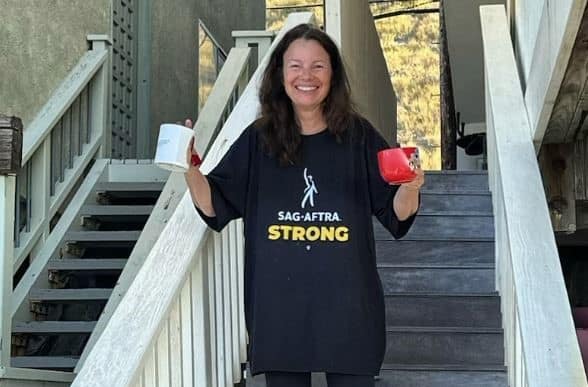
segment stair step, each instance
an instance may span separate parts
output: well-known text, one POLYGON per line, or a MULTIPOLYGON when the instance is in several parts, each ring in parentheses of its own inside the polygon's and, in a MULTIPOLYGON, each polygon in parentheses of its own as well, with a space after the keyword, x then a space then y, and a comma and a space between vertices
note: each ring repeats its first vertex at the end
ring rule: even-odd
POLYGON ((402 240, 376 241, 376 252, 378 264, 412 264, 433 265, 448 264, 456 266, 463 265, 475 265, 482 264, 493 265, 495 261, 494 252, 494 241, 488 241, 466 242, 458 241, 418 241, 401 239, 402 240))
MULTIPOLYGON (((458 367, 454 370, 449 367, 441 367, 419 366, 414 369, 396 369, 392 364, 390 369, 386 369, 387 365, 384 365, 379 375, 375 379, 375 387, 508 387, 507 376, 504 367, 458 367), (489 368, 478 370, 474 368, 489 368), (495 371, 491 368, 499 368, 495 371)), ((263 375, 258 375, 254 377, 248 376, 246 380, 246 387, 266 387, 265 379, 263 375)), ((312 373, 312 387, 327 387, 325 375, 321 373, 312 373)))
POLYGON ((95 217, 104 216, 149 216, 153 210, 154 206, 152 205, 87 205, 81 208, 80 214, 83 216, 97 216, 95 217))
POLYGON ((73 271, 92 270, 100 271, 105 270, 110 270, 115 271, 124 269, 127 261, 126 259, 54 259, 49 261, 47 266, 48 270, 69 270, 73 271))
MULTIPOLYGON (((478 240, 490 239, 494 238, 494 225, 492 216, 474 216, 470 217, 456 216, 442 216, 418 215, 414 223, 405 238, 412 240, 418 239, 423 240, 467 240, 471 239, 478 240)), ((374 236, 377 241, 386 240, 393 240, 393 237, 375 218, 374 223, 374 236)))
POLYGON ((384 294, 403 292, 428 292, 451 293, 492 293, 495 289, 495 272, 494 268, 482 268, 472 267, 448 268, 444 267, 438 268, 432 268, 396 267, 390 268, 384 267, 378 269, 384 292, 384 294))
POLYGON ((447 211, 480 212, 492 213, 492 197, 486 192, 480 192, 474 195, 468 195, 461 193, 449 192, 451 193, 432 192, 425 189, 421 192, 421 204, 420 208, 422 212, 427 211, 431 212, 436 211, 440 212, 447 211))
POLYGON ((85 288, 83 289, 31 289, 29 296, 29 300, 32 302, 67 302, 71 301, 75 302, 92 301, 107 301, 113 289, 107 288, 106 289, 100 288, 85 288))
POLYGON ((71 369, 75 367, 80 357, 68 356, 18 356, 11 358, 11 366, 17 368, 49 369, 71 369))
POLYGON ((488 190, 488 175, 485 171, 480 173, 473 171, 470 174, 464 171, 460 171, 448 173, 447 171, 428 171, 426 174, 424 187, 428 189, 459 190, 488 190))
POLYGON ((484 328, 416 327, 393 327, 387 329, 387 337, 385 363, 403 364, 458 365, 489 365, 500 366, 504 364, 503 334, 501 329, 484 328))
POLYGON ((101 182, 96 184, 94 190, 101 192, 132 192, 155 191, 162 191, 165 185, 165 182, 101 182))
POLYGON ((97 321, 32 321, 30 322, 15 322, 13 325, 12 332, 21 334, 26 333, 48 334, 85 333, 91 333, 96 325, 97 321))
POLYGON ((508 379, 505 371, 453 371, 431 370, 382 370, 376 381, 375 387, 508 387, 508 379))
POLYGON ((71 242, 136 242, 142 232, 137 230, 133 230, 131 231, 73 231, 67 232, 64 239, 71 242))
POLYGON ((479 294, 457 294, 435 293, 426 294, 418 293, 393 293, 385 296, 386 312, 386 326, 410 326, 433 327, 478 327, 497 328, 501 327, 500 299, 497 293, 479 294))

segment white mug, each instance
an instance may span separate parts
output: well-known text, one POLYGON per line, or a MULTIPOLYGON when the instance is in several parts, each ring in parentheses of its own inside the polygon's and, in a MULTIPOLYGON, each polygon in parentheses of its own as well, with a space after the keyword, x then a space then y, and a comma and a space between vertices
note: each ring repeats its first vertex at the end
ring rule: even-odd
POLYGON ((187 157, 189 143, 194 134, 193 130, 184 126, 176 124, 161 124, 160 129, 154 163, 164 169, 174 172, 186 172, 189 167, 187 157))

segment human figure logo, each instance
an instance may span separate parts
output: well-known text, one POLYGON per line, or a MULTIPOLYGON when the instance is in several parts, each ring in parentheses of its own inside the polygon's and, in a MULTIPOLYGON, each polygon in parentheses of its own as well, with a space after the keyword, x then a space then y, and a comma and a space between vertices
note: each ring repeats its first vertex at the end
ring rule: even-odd
POLYGON ((304 179, 306 186, 304 190, 304 194, 303 199, 301 203, 301 208, 305 208, 306 204, 309 203, 311 207, 314 207, 314 194, 318 194, 317 188, 312 176, 308 174, 307 168, 305 168, 303 173, 304 179))

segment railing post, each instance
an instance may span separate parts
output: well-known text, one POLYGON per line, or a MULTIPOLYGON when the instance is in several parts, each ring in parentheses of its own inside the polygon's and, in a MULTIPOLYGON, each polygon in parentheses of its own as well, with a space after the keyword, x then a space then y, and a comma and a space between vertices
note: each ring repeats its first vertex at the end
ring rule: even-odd
POLYGON ((0 116, 0 144, 3 150, 0 154, 0 212, 0 256, 2 260, 0 276, 0 289, 1 293, 0 300, 0 367, 9 367, 11 350, 11 305, 14 252, 15 212, 15 199, 16 173, 20 166, 22 154, 22 122, 19 118, 0 116))
MULTIPOLYGON (((95 79, 90 85, 90 95, 91 113, 90 122, 91 138, 95 138, 102 135, 102 144, 98 155, 103 158, 107 158, 111 155, 112 137, 111 132, 107 129, 111 120, 110 116, 111 112, 110 105, 111 55, 109 54, 107 61, 103 64, 101 68, 96 74, 95 79)), ((107 35, 88 35, 87 38, 91 45, 93 50, 108 50, 112 43, 110 39, 107 35)))
POLYGON ((258 51, 258 59, 256 64, 256 68, 260 64, 263 58, 268 52, 275 34, 273 31, 233 31, 232 36, 235 40, 235 47, 247 47, 256 46, 258 51))

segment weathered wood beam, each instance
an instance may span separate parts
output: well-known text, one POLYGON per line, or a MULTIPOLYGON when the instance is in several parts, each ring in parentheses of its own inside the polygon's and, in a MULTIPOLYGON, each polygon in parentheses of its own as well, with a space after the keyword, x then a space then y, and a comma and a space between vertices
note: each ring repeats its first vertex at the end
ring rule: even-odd
POLYGON ((15 174, 20 168, 21 162, 23 125, 21 119, 17 117, 11 117, 0 114, 0 174, 15 174))
POLYGON ((442 0, 439 7, 440 13, 440 49, 441 53, 440 62, 440 70, 441 118, 441 138, 442 170, 451 170, 456 169, 457 157, 456 137, 457 123, 455 108, 455 102, 453 92, 451 70, 449 58, 449 51, 447 39, 447 31, 445 21, 444 1, 442 0))
POLYGON ((576 36, 568 65, 558 94, 555 103, 551 117, 549 119, 545 135, 543 139, 543 144, 552 143, 561 143, 574 141, 582 130, 588 131, 588 124, 585 119, 588 112, 588 7, 585 7, 580 27, 576 36))

